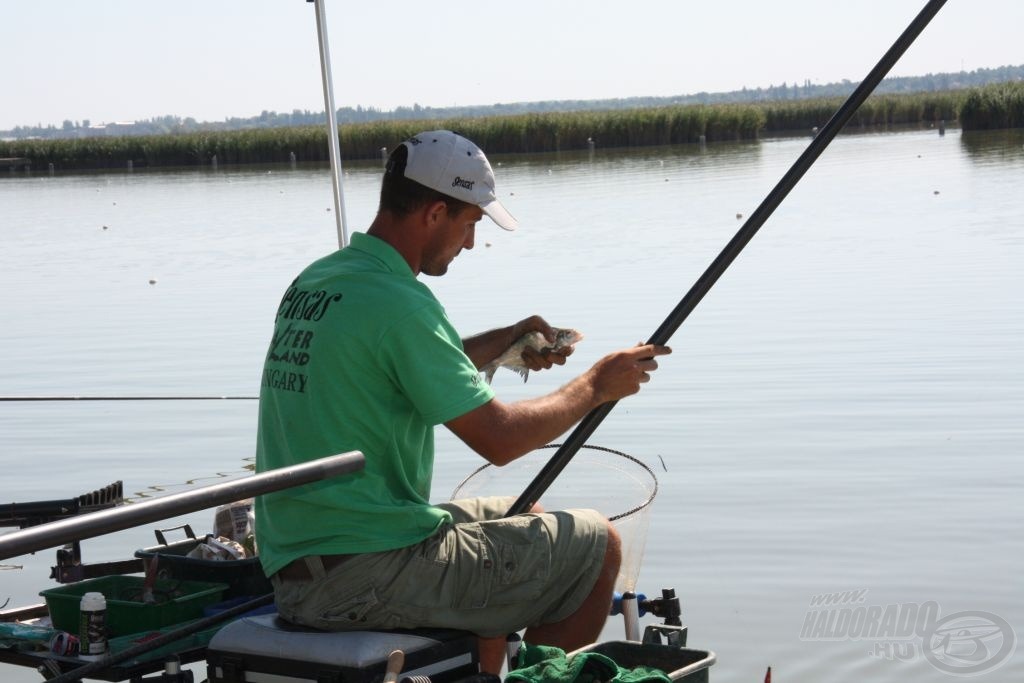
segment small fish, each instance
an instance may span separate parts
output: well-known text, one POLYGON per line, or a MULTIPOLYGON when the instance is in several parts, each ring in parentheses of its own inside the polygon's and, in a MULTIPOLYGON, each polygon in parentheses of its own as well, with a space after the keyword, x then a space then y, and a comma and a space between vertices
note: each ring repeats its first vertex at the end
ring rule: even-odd
POLYGON ((554 351, 558 351, 571 346, 584 338, 580 332, 570 328, 553 328, 555 333, 555 343, 549 343, 542 333, 536 331, 530 332, 522 336, 497 358, 483 366, 480 370, 485 374, 486 381, 490 383, 497 368, 505 367, 521 375, 525 383, 528 377, 529 369, 522 358, 522 354, 527 347, 539 351, 547 347, 554 351))

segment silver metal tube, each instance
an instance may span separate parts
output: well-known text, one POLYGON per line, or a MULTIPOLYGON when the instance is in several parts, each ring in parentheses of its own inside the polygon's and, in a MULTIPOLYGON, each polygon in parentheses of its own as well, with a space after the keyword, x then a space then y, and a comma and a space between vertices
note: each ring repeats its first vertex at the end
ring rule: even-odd
POLYGON ((639 615, 639 611, 638 600, 636 594, 631 592, 623 592, 621 604, 624 622, 625 640, 632 642, 640 642, 639 615))
POLYGON ((348 234, 341 180, 341 167, 339 133, 333 91, 333 81, 331 71, 331 63, 327 33, 325 0, 312 0, 315 7, 319 49, 325 105, 328 121, 328 133, 334 205, 337 228, 339 248, 345 247, 348 242, 348 234))
POLYGON ((517 632, 513 632, 506 637, 506 655, 507 671, 511 671, 517 668, 518 657, 522 644, 522 638, 517 632))
POLYGON ((135 503, 43 524, 0 536, 0 560, 35 552, 73 541, 94 537, 144 524, 291 487, 361 470, 365 464, 362 452, 352 451, 301 464, 253 475, 247 478, 212 485, 139 503, 135 503))

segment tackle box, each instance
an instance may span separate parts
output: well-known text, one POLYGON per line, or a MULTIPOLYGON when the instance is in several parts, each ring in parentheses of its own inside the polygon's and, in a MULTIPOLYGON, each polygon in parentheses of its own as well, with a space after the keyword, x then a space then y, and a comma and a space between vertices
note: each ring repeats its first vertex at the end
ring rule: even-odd
POLYGON ((47 605, 54 628, 72 633, 78 633, 81 597, 88 592, 98 592, 104 595, 106 602, 106 626, 111 637, 137 633, 203 617, 204 607, 221 601, 228 585, 222 583, 168 579, 157 579, 154 588, 155 603, 143 602, 144 577, 118 575, 90 579, 41 591, 47 605))
POLYGON ((258 557, 236 560, 209 560, 187 557, 188 553, 195 549, 197 545, 207 540, 208 536, 201 538, 190 537, 177 542, 141 549, 134 553, 135 557, 146 560, 157 558, 157 576, 163 578, 202 581, 210 581, 227 584, 224 598, 232 598, 245 596, 256 597, 272 592, 273 588, 269 580, 264 574, 258 557))
POLYGON ((288 624, 275 613, 241 618, 223 627, 209 642, 206 657, 208 683, 241 683, 272 680, 276 683, 381 683, 389 654, 395 650, 402 650, 405 657, 400 677, 425 676, 433 683, 450 683, 480 672, 476 636, 468 632, 444 629, 330 632, 308 629, 288 624))

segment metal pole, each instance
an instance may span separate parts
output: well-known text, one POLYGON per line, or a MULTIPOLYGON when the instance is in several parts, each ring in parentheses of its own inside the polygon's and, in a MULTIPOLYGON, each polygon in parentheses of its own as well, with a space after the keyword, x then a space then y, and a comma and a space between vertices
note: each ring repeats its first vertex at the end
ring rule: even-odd
POLYGON ((258 396, 229 396, 224 396, 0 396, 0 402, 50 402, 73 401, 187 401, 210 400, 257 400, 258 396))
POLYGON ((625 640, 632 642, 641 642, 639 623, 639 611, 638 598, 636 594, 632 592, 625 592, 622 596, 622 612, 624 623, 625 640))
MULTIPOLYGON (((651 344, 665 344, 686 318, 833 139, 944 4, 946 0, 930 0, 846 101, 811 142, 807 148, 692 287, 648 341, 651 344)), ((617 403, 609 402, 598 407, 585 417, 515 502, 508 512, 507 516, 528 512, 617 403)))
POLYGON ((341 180, 341 166, 339 133, 333 91, 333 83, 327 31, 325 0, 308 0, 315 5, 322 81, 324 93, 325 106, 328 122, 329 153, 331 166, 332 183, 339 248, 345 247, 348 242, 348 234, 341 180))
POLYGON ((238 500, 357 471, 365 465, 362 452, 352 451, 300 464, 253 475, 247 478, 208 486, 139 503, 135 503, 40 525, 0 536, 0 560, 38 551, 73 541, 86 539, 238 500))

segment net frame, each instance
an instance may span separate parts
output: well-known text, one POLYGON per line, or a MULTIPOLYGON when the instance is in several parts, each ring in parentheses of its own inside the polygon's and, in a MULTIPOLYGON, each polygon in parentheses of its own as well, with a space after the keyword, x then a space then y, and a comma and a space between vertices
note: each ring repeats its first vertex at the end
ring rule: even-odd
MULTIPOLYGON (((653 484, 650 494, 646 500, 624 512, 608 517, 608 521, 616 521, 630 516, 649 506, 654 500, 658 491, 658 480, 653 470, 638 458, 617 450, 597 445, 585 444, 580 448, 608 453, 621 457, 637 465, 648 473, 653 484)), ((493 465, 487 462, 477 468, 463 479, 455 488, 449 500, 455 500, 459 491, 472 479, 480 473, 493 465)), ((538 449, 558 449, 564 444, 558 443, 553 443, 542 446, 538 449)))

